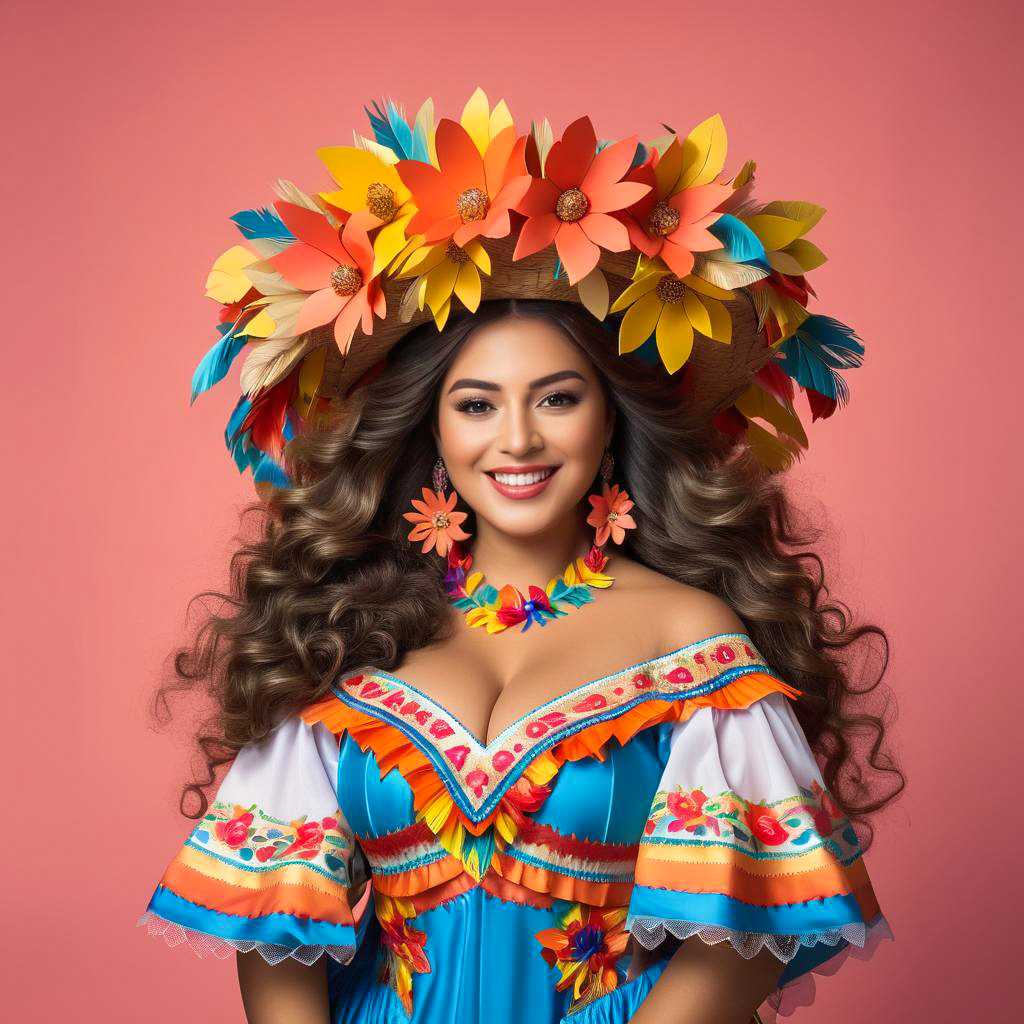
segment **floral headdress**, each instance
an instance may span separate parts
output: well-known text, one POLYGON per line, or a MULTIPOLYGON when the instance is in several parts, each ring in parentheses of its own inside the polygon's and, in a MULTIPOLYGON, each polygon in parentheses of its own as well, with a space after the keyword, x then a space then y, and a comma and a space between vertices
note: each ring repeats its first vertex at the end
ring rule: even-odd
POLYGON ((552 298, 580 303, 601 322, 618 313, 619 350, 679 373, 680 423, 706 422, 750 447, 767 470, 783 470, 809 443, 794 403, 798 385, 806 395, 812 421, 829 416, 849 398, 840 370, 859 366, 865 349, 850 327, 806 308, 813 291, 805 276, 826 258, 806 235, 826 211, 808 202, 753 199, 755 162, 748 160, 731 180, 723 176, 727 135, 720 115, 707 118, 682 139, 673 131, 644 143, 633 137, 599 142, 589 117, 575 119, 556 140, 547 119, 520 135, 503 100, 493 107, 478 87, 457 120, 435 119, 429 98, 411 122, 391 99, 367 111, 374 136, 317 151, 338 188, 309 194, 279 179, 273 208, 242 211, 231 217, 244 239, 217 259, 207 280, 207 295, 221 303, 219 338, 197 367, 192 381, 192 400, 225 376, 237 355, 247 352, 240 376, 242 395, 228 422, 225 440, 240 471, 251 468, 258 491, 290 484, 282 465, 283 444, 306 426, 333 423, 344 415, 347 396, 384 366, 389 349, 410 329, 431 319, 442 330, 455 303, 474 313, 487 298, 552 298))

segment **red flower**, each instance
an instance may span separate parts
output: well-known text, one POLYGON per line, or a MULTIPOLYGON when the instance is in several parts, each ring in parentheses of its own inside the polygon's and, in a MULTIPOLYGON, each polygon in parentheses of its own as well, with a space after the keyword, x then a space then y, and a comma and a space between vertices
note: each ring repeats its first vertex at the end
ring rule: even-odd
POLYGON ((625 490, 621 490, 617 484, 609 488, 608 483, 603 483, 601 496, 591 494, 587 496, 593 508, 586 522, 596 528, 596 546, 603 547, 610 536, 614 543, 621 544, 625 536, 625 530, 636 528, 636 522, 628 512, 635 506, 625 490))
POLYGON ((767 807, 751 804, 745 815, 747 823, 753 833, 762 844, 772 846, 781 845, 790 835, 777 818, 767 807))
POLYGON ((649 183, 622 181, 637 150, 635 136, 607 146, 598 153, 596 135, 590 119, 584 115, 566 128, 561 139, 553 144, 545 159, 544 177, 533 180, 526 195, 514 209, 528 218, 521 230, 513 256, 516 261, 546 248, 553 241, 572 286, 585 277, 598 265, 602 248, 621 253, 629 248, 629 234, 625 225, 611 214, 635 203, 651 190, 649 183))
POLYGON ((834 830, 830 816, 824 810, 816 810, 812 814, 815 827, 818 833, 823 837, 830 836, 834 830))
POLYGON ((253 815, 249 812, 244 812, 229 820, 216 823, 214 831, 217 837, 231 848, 236 849, 244 845, 250 833, 250 826, 253 820, 253 815))
POLYGON ((339 231, 322 214, 282 200, 275 203, 276 210, 297 241, 268 260, 287 282, 296 288, 309 293, 298 315, 295 329, 297 336, 333 321, 335 341, 341 354, 347 353, 358 325, 366 335, 372 334, 374 314, 382 318, 386 315, 386 301, 378 278, 373 274, 374 252, 366 230, 373 217, 368 214, 351 216, 339 231))

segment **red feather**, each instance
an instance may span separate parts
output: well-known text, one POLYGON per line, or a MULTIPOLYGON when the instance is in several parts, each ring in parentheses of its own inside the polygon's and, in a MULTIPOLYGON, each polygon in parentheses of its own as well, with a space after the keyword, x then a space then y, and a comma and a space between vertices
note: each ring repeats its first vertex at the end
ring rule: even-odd
POLYGON ((805 388, 806 393, 812 416, 812 422, 820 418, 827 418, 835 412, 838 404, 836 400, 828 398, 815 390, 809 388, 805 388))

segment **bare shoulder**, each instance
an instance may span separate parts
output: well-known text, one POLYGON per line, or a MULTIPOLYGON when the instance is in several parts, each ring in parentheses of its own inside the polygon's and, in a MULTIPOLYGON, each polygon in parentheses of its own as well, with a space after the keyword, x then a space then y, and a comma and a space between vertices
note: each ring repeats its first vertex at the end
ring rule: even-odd
POLYGON ((630 559, 620 558, 617 579, 627 578, 635 611, 644 615, 647 621, 656 622, 662 650, 673 650, 717 634, 746 632, 746 626, 731 606, 715 594, 677 581, 630 559))

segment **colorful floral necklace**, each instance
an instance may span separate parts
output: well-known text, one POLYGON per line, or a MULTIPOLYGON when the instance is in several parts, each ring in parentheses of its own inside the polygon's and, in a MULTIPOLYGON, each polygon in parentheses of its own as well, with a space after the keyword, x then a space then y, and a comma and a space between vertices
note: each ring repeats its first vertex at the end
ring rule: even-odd
POLYGON ((560 576, 553 577, 544 589, 531 585, 526 596, 511 584, 498 589, 485 583, 483 572, 471 572, 472 556, 461 544, 469 535, 449 536, 448 569, 445 580, 446 592, 454 605, 465 611, 468 626, 485 626, 487 633, 498 633, 521 623, 523 633, 535 622, 543 626, 548 621, 566 615, 570 606, 578 608, 593 600, 591 589, 609 588, 615 579, 603 571, 608 561, 603 549, 609 539, 621 544, 627 530, 636 526, 629 512, 633 505, 626 492, 604 483, 602 496, 589 495, 593 509, 586 521, 596 528, 595 542, 586 557, 574 559, 560 576))
POLYGON ((544 589, 531 585, 527 596, 510 583, 499 590, 484 582, 484 574, 478 571, 471 573, 472 557, 456 540, 449 551, 449 566, 445 581, 446 592, 455 607, 465 610, 468 626, 485 626, 487 633, 496 633, 521 623, 523 633, 535 622, 543 626, 547 621, 568 614, 565 605, 579 608, 593 599, 589 588, 607 588, 613 584, 615 578, 602 572, 608 560, 601 548, 593 545, 587 556, 573 560, 562 574, 552 578, 544 589))

